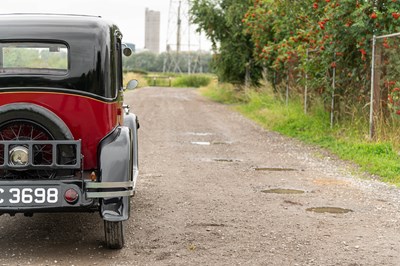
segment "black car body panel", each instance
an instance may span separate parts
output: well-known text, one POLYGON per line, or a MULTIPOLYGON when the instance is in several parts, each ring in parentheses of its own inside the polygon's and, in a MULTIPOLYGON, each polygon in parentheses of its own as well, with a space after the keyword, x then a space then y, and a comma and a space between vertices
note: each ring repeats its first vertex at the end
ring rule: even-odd
POLYGON ((2 43, 17 42, 31 42, 33 41, 65 44, 70 50, 70 64, 68 74, 61 76, 50 75, 33 77, 17 75, 8 77, 6 81, 0 80, 0 87, 8 88, 24 88, 27 84, 32 87, 36 87, 34 91, 40 90, 45 91, 57 89, 70 91, 72 90, 100 98, 106 100, 117 98, 117 90, 114 71, 116 67, 114 59, 116 51, 112 48, 115 46, 113 35, 121 35, 117 26, 98 17, 85 16, 33 15, 0 15, 0 48, 2 43))

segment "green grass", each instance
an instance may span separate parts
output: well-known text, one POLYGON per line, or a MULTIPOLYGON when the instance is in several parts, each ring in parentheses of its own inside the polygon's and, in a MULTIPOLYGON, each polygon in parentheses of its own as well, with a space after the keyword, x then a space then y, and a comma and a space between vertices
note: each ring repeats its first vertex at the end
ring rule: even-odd
POLYGON ((209 75, 197 74, 193 74, 189 75, 183 75, 175 78, 172 82, 172 86, 175 87, 186 87, 197 88, 205 86, 207 86, 211 83, 212 79, 213 78, 209 75))
POLYGON ((125 74, 124 72, 123 80, 124 88, 125 88, 127 84, 130 80, 135 79, 138 81, 138 88, 144 87, 148 86, 147 79, 146 81, 145 75, 139 73, 133 72, 126 72, 125 74))
POLYGON ((304 113, 301 101, 291 99, 288 106, 268 91, 264 91, 256 92, 252 90, 245 94, 236 92, 231 85, 214 85, 202 89, 202 94, 215 101, 230 104, 236 104, 235 109, 257 122, 267 129, 279 132, 284 135, 298 139, 310 144, 314 144, 324 148, 335 154, 341 159, 351 161, 359 165, 361 170, 380 177, 380 180, 400 186, 400 158, 395 148, 395 143, 388 141, 370 141, 367 137, 368 127, 365 120, 358 119, 358 121, 344 122, 340 125, 336 125, 332 130, 330 127, 329 113, 324 110, 323 106, 314 105, 313 109, 309 111, 307 115, 304 113))
POLYGON ((212 83, 207 87, 202 87, 200 90, 203 95, 209 98, 214 101, 227 104, 234 104, 242 102, 244 100, 239 93, 235 91, 232 85, 228 84, 220 84, 212 83))
POLYGON ((197 88, 207 86, 211 83, 215 76, 208 74, 195 74, 187 75, 189 74, 166 73, 152 73, 154 72, 145 74, 146 83, 150 86, 168 87, 189 88, 197 88))

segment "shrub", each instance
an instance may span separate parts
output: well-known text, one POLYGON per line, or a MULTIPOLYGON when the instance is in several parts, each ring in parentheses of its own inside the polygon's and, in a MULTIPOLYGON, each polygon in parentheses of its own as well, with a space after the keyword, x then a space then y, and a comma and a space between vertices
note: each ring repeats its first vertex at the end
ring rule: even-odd
POLYGON ((197 88, 207 86, 209 85, 212 79, 209 75, 199 75, 195 74, 197 75, 185 75, 177 78, 173 80, 172 85, 174 87, 192 87, 197 88))

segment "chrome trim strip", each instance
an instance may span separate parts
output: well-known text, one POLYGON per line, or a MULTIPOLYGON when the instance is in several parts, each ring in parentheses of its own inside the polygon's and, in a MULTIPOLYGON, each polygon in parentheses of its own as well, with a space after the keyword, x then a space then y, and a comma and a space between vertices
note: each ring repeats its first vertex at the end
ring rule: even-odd
POLYGON ((132 180, 133 186, 134 191, 136 187, 136 183, 139 173, 139 169, 138 171, 137 167, 135 167, 133 173, 133 182, 132 180))
POLYGON ((127 182, 86 182, 86 188, 90 189, 105 188, 127 188, 135 186, 133 185, 135 184, 131 181, 127 182))
POLYGON ((86 192, 87 199, 88 198, 110 198, 117 197, 132 196, 134 195, 134 191, 132 190, 130 190, 128 191, 107 192, 86 192))

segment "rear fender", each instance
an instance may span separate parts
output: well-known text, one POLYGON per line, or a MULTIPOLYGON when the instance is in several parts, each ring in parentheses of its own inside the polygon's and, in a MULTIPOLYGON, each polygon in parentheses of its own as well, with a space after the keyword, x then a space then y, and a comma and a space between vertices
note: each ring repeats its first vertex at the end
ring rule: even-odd
POLYGON ((100 142, 98 150, 99 174, 97 182, 86 182, 87 193, 86 194, 88 198, 101 198, 101 215, 105 221, 123 221, 129 219, 130 203, 130 198, 134 193, 133 170, 133 145, 132 130, 125 126, 119 126, 111 133, 100 142))
POLYGON ((131 129, 133 144, 133 174, 134 190, 135 188, 136 182, 138 174, 138 166, 139 168, 138 161, 138 133, 139 125, 138 118, 135 114, 131 113, 127 113, 124 117, 124 126, 125 126, 131 129))

